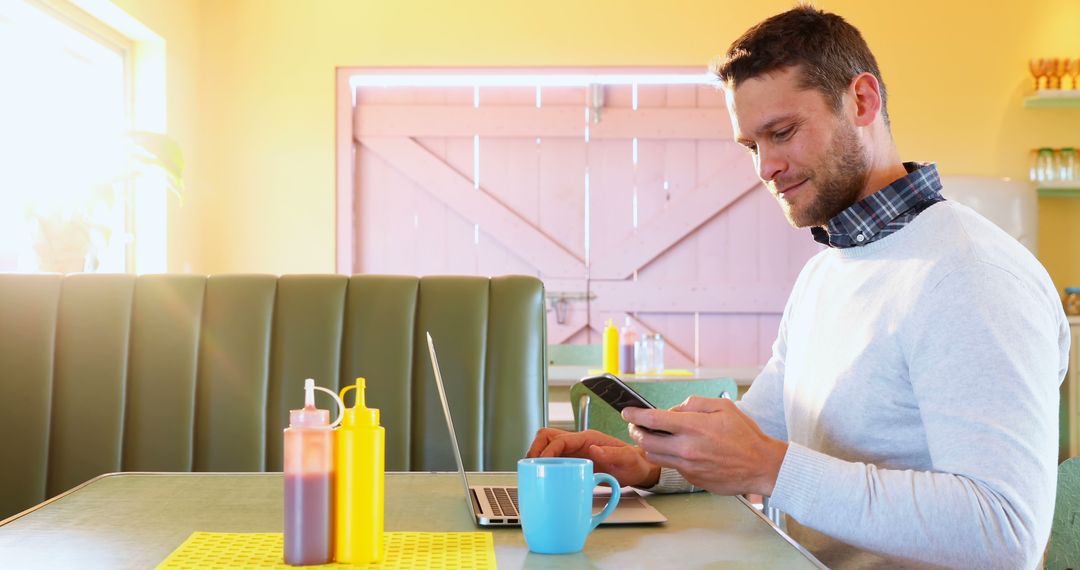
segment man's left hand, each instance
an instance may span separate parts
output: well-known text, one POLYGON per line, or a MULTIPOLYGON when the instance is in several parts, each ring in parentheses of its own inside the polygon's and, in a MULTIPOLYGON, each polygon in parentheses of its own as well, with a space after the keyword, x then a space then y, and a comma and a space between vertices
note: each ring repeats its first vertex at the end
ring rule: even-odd
POLYGON ((690 483, 715 493, 729 495, 748 493, 771 495, 787 449, 787 443, 765 435, 753 420, 741 411, 729 399, 693 397, 670 410, 630 408, 623 409, 623 418, 630 422, 630 435, 646 453, 648 460, 660 465, 678 470, 690 483), (672 432, 668 435, 650 433, 637 426, 672 432))

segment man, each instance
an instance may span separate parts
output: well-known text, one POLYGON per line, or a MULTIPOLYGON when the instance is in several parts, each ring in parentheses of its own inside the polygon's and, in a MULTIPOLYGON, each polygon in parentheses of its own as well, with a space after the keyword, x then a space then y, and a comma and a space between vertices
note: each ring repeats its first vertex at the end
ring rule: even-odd
POLYGON ((1058 296, 1045 270, 1020 244, 966 207, 944 200, 935 165, 901 162, 890 132, 885 87, 875 60, 858 31, 836 15, 803 6, 765 20, 737 39, 714 70, 724 87, 736 140, 748 148, 760 177, 794 227, 811 227, 814 238, 830 246, 809 261, 794 284, 769 361, 740 402, 695 397, 671 410, 625 409, 635 447, 596 432, 571 433, 541 429, 527 455, 587 457, 625 484, 663 491, 701 489, 723 494, 759 493, 789 516, 789 533, 830 567, 1036 567, 1049 535, 1055 492, 1058 390, 1067 366, 1069 331, 1058 296), (637 426, 670 431, 670 436, 649 434, 637 426))

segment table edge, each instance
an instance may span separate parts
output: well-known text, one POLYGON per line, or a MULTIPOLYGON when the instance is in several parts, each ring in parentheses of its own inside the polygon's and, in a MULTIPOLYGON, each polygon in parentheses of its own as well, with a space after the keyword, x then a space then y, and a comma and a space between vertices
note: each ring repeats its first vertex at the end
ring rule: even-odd
POLYGON ((783 539, 787 542, 819 568, 823 570, 829 570, 827 566, 822 563, 802 545, 796 541, 762 512, 755 507, 742 495, 734 495, 735 498, 746 506, 751 511, 777 533, 783 539))

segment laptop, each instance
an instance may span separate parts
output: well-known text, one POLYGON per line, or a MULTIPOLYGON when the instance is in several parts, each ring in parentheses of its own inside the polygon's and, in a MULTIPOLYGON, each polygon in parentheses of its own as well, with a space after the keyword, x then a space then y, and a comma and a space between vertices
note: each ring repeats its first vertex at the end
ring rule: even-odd
MULTIPOLYGON (((432 338, 428 331, 427 338, 429 352, 437 387, 450 435, 452 451, 465 488, 465 498, 477 524, 481 526, 520 526, 520 516, 518 512, 517 487, 511 486, 470 485, 464 467, 432 338)), ((633 488, 623 488, 618 508, 601 524, 638 524, 667 522, 667 518, 643 499, 633 488)), ((593 514, 598 513, 607 502, 611 490, 605 487, 599 487, 594 491, 593 514)))

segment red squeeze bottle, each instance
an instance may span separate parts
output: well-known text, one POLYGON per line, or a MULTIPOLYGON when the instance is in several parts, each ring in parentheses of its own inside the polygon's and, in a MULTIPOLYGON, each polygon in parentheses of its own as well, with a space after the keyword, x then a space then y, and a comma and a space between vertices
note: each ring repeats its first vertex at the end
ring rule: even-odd
POLYGON ((620 351, 619 366, 621 374, 636 374, 635 366, 636 362, 635 348, 637 339, 637 335, 629 316, 625 319, 625 325, 622 327, 620 337, 620 351))
POLYGON ((334 425, 340 422, 340 413, 338 420, 330 425, 328 410, 315 408, 313 392, 317 389, 331 393, 340 406, 339 410, 344 408, 335 392, 315 386, 312 378, 305 381, 305 405, 303 409, 290 411, 290 425, 284 432, 284 562, 290 565, 311 565, 332 562, 334 463, 334 425))

